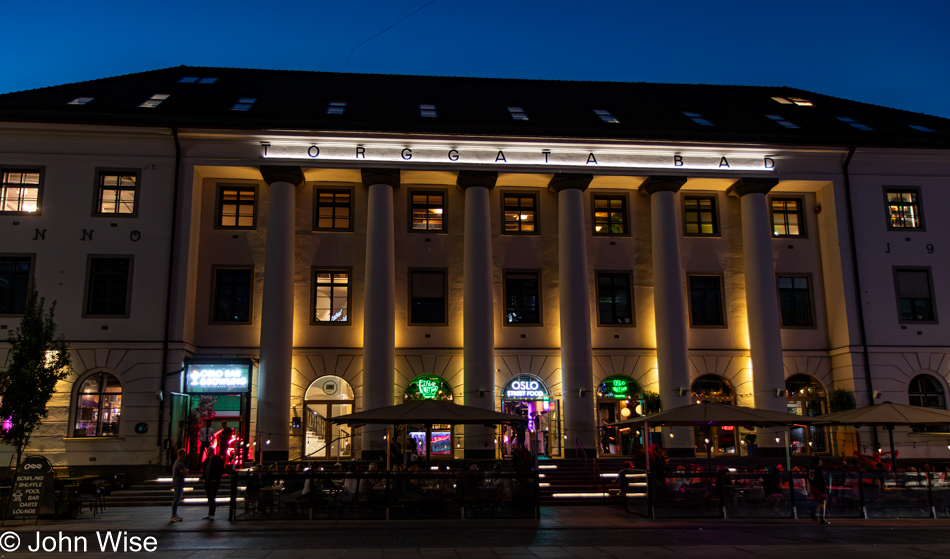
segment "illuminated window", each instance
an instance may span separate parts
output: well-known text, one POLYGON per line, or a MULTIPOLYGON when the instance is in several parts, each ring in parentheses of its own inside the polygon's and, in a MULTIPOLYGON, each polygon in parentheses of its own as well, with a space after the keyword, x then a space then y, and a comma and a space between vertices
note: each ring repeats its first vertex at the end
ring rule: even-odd
POLYGON ((694 112, 685 112, 681 113, 688 117, 697 124, 704 126, 713 126, 714 124, 710 121, 703 117, 699 114, 694 112))
POLYGON ((779 115, 771 114, 767 114, 766 117, 772 120, 786 128, 793 129, 799 129, 799 126, 787 120, 783 117, 779 115))
POLYGON ((793 104, 793 102, 783 97, 773 97, 771 98, 781 104, 793 104))
POLYGON ((801 199, 782 199, 772 198, 771 203, 772 225, 772 231, 773 237, 787 237, 804 236, 803 203, 801 199))
POLYGON ((239 98, 232 108, 233 111, 246 111, 250 110, 253 106, 257 99, 255 98, 239 98))
POLYGON ((788 105, 793 104, 799 106, 813 106, 812 102, 808 100, 796 97, 772 97, 772 99, 779 103, 788 105))
POLYGON ((595 109, 594 112, 603 122, 608 123, 619 123, 619 120, 614 117, 609 111, 600 109, 595 109))
POLYGON ((809 327, 814 326, 809 279, 805 276, 778 276, 777 281, 780 303, 781 322, 783 327, 809 327))
POLYGON ((594 213, 594 235, 622 235, 628 233, 626 211, 626 196, 604 196, 596 195, 593 197, 594 213))
POLYGON ((889 188, 885 190, 888 215, 888 229, 923 229, 919 190, 915 188, 889 188))
POLYGON ((89 262, 86 297, 85 316, 100 316, 127 317, 131 291, 130 286, 131 282, 132 262, 131 257, 90 257, 89 262))
POLYGON ((527 115, 523 108, 519 107, 513 107, 509 106, 508 108, 509 112, 514 120, 521 120, 525 121, 529 120, 527 115))
POLYGON ((179 81, 179 83, 191 83, 208 84, 212 84, 217 81, 217 77, 199 77, 190 76, 186 77, 182 77, 179 81))
POLYGON ((600 325, 632 325, 634 321, 630 277, 630 273, 597 273, 597 289, 599 320, 600 325))
POLYGON ((234 268, 220 267, 214 269, 214 282, 212 322, 223 323, 238 323, 249 324, 251 320, 253 285, 252 281, 253 269, 249 267, 234 268))
POLYGON ((256 225, 256 188, 252 186, 240 187, 225 186, 220 188, 218 202, 218 215, 217 224, 218 228, 253 229, 256 225))
POLYGON ((685 234, 689 236, 714 236, 718 235, 718 222, 716 212, 716 201, 715 197, 696 196, 684 196, 684 216, 685 234))
POLYGON ((41 171, 37 169, 22 170, 4 169, 2 173, 2 183, 0 183, 0 213, 7 214, 19 214, 24 215, 39 214, 39 207, 42 185, 42 178, 41 171))
POLYGON ((916 269, 895 269, 895 281, 898 294, 901 322, 936 322, 933 300, 932 284, 929 269, 918 268, 916 269))
POLYGON ((316 230, 325 230, 352 231, 352 196, 350 190, 316 189, 316 230))
POLYGON ((97 373, 86 379, 80 386, 78 391, 76 409, 77 413, 73 437, 119 436, 119 423, 121 412, 122 388, 118 381, 113 375, 105 373, 97 373))
POLYGON ((328 105, 326 112, 326 114, 335 114, 340 115, 344 114, 347 105, 347 101, 331 101, 328 105))
POLYGON ((846 123, 850 126, 856 129, 866 131, 872 131, 873 128, 856 121, 848 117, 835 117, 840 121, 846 123))
POLYGON ((537 198, 532 194, 523 194, 509 193, 503 195, 503 234, 538 234, 538 227, 537 198))
POLYGON ((25 309, 25 304, 31 279, 32 257, 28 256, 0 256, 0 314, 22 314, 25 309))
MULTIPOLYGON (((944 388, 940 382, 935 378, 926 374, 922 374, 914 377, 909 384, 908 388, 909 404, 913 406, 943 410, 946 410, 946 401, 944 388)), ((950 431, 950 426, 944 425, 935 426, 913 427, 913 432, 945 432, 950 431)))
POLYGON ((349 323, 348 312, 350 304, 350 274, 349 270, 333 269, 313 269, 313 313, 312 322, 317 323, 349 323))
POLYGON ((447 324, 446 311, 447 306, 446 289, 446 273, 442 271, 410 271, 410 324, 447 324))
POLYGON ((505 300, 505 324, 541 324, 541 303, 539 273, 535 272, 505 272, 504 296, 505 300))
POLYGON ((933 132, 935 131, 925 126, 919 125, 907 125, 911 128, 921 132, 933 132))
POLYGON ((136 196, 138 185, 138 174, 134 171, 115 172, 111 171, 100 171, 97 189, 96 214, 103 215, 135 216, 136 212, 136 196))
POLYGON ((436 105, 432 104, 420 104, 419 107, 420 117, 437 117, 437 110, 436 105))
POLYGON ((445 231, 445 204, 444 200, 445 196, 443 192, 410 191, 411 203, 411 214, 412 230, 417 231, 445 231))
POLYGON ((171 96, 168 94, 153 94, 150 98, 139 105, 140 108, 154 108, 158 106, 165 100, 171 96))
POLYGON ((689 293, 690 321, 692 326, 724 326, 722 287, 721 277, 717 275, 689 275, 688 279, 689 293))
POLYGON ((93 100, 93 97, 79 97, 72 100, 67 104, 72 105, 83 105, 87 104, 93 100))

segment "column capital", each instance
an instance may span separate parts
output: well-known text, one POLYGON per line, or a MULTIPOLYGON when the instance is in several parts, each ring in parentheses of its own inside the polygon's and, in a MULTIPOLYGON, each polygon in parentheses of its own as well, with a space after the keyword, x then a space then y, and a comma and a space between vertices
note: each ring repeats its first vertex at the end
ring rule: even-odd
POLYGON ((304 174, 299 166, 284 166, 260 165, 260 171, 263 178, 268 184, 272 184, 276 182, 287 182, 299 187, 305 180, 304 174))
POLYGON ((566 189, 576 189, 582 191, 586 190, 593 178, 593 174, 582 174, 556 173, 549 182, 549 188, 558 193, 566 189))
POLYGON ((463 171, 459 172, 457 179, 457 186, 463 190, 470 187, 479 186, 484 187, 490 190, 495 186, 497 179, 498 173, 491 171, 463 171))
POLYGON ((757 193, 768 194, 771 190, 779 181, 774 178, 741 178, 727 188, 727 195, 741 197, 747 194, 757 193))
POLYGON ((395 189, 399 187, 400 183, 400 171, 397 169, 374 169, 361 169, 362 180, 363 184, 367 188, 375 184, 385 184, 390 186, 395 189))
POLYGON ((687 181, 687 177, 683 176, 650 175, 641 185, 638 190, 642 194, 651 195, 657 192, 666 191, 677 193, 687 181))

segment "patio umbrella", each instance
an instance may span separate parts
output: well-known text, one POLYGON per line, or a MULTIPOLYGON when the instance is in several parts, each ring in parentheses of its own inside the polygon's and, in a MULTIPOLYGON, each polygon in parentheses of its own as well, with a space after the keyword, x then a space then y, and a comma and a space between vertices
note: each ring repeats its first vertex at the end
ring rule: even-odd
POLYGON ((920 425, 927 426, 946 425, 950 424, 950 411, 939 409, 897 404, 889 402, 833 413, 814 418, 815 423, 833 425, 852 425, 883 426, 888 432, 891 455, 891 471, 895 471, 895 452, 893 434, 893 426, 898 425, 920 425))
MULTIPOLYGON (((339 416, 328 420, 333 423, 344 424, 354 427, 369 424, 391 424, 395 425, 416 424, 425 424, 428 439, 432 424, 449 424, 453 425, 476 424, 490 425, 522 423, 527 423, 529 418, 494 411, 472 406, 467 406, 439 400, 413 400, 402 404, 373 409, 339 416)), ((429 462, 431 445, 426 441, 426 464, 429 462)))
MULTIPOLYGON (((704 402, 676 408, 650 415, 633 418, 610 424, 614 426, 644 424, 645 432, 649 432, 649 425, 705 427, 707 430, 712 427, 725 425, 766 427, 787 426, 795 424, 810 424, 815 422, 816 418, 795 415, 770 410, 704 402)), ((790 457, 788 451, 788 437, 786 436, 787 463, 790 468, 790 457)), ((707 443, 707 459, 711 460, 710 451, 707 443)), ((647 451, 646 456, 648 462, 649 456, 647 451)))

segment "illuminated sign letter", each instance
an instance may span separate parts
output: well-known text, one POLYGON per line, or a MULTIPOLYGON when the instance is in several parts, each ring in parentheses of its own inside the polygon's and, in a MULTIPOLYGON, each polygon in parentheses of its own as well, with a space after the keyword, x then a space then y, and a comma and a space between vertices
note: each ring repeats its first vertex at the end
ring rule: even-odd
POLYGON ((319 156, 320 152, 319 146, 313 145, 308 148, 308 154, 311 158, 315 158, 319 156))
POLYGON ((507 162, 507 161, 503 152, 504 151, 498 151, 498 153, 496 156, 495 162, 499 162, 500 161, 508 163, 507 162))
POLYGON ((402 158, 405 160, 410 160, 412 157, 412 153, 410 148, 404 148, 401 153, 402 158))
POLYGON ((767 157, 765 158, 764 159, 764 165, 766 169, 773 169, 775 165, 775 163, 774 159, 767 157))
POLYGON ((684 166, 684 164, 682 156, 677 154, 677 155, 672 156, 674 157, 674 166, 681 167, 679 166, 684 166))
POLYGON ((459 158, 459 154, 458 150, 453 149, 448 151, 448 159, 452 161, 458 161, 459 158))
POLYGON ((597 164, 597 161, 593 153, 589 153, 589 155, 587 159, 587 164, 588 164, 592 163, 597 164))
POLYGON ((728 162, 725 156, 723 156, 720 161, 719 166, 720 168, 724 167, 728 168, 730 167, 728 162))
POLYGON ((356 158, 360 158, 361 156, 364 160, 365 158, 365 147, 361 146, 357 146, 356 149, 356 158))

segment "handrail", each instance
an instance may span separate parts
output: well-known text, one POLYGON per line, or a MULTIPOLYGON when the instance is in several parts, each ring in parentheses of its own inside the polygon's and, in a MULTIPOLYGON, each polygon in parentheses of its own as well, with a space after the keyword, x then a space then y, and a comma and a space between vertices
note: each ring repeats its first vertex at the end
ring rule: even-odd
MULTIPOLYGON (((312 455, 325 449, 329 447, 333 444, 345 438, 350 438, 354 435, 344 432, 344 434, 330 441, 322 447, 319 448, 308 454, 303 457, 311 461, 310 459, 312 455)), ((337 459, 337 463, 340 464, 340 457, 338 452, 337 459)))

